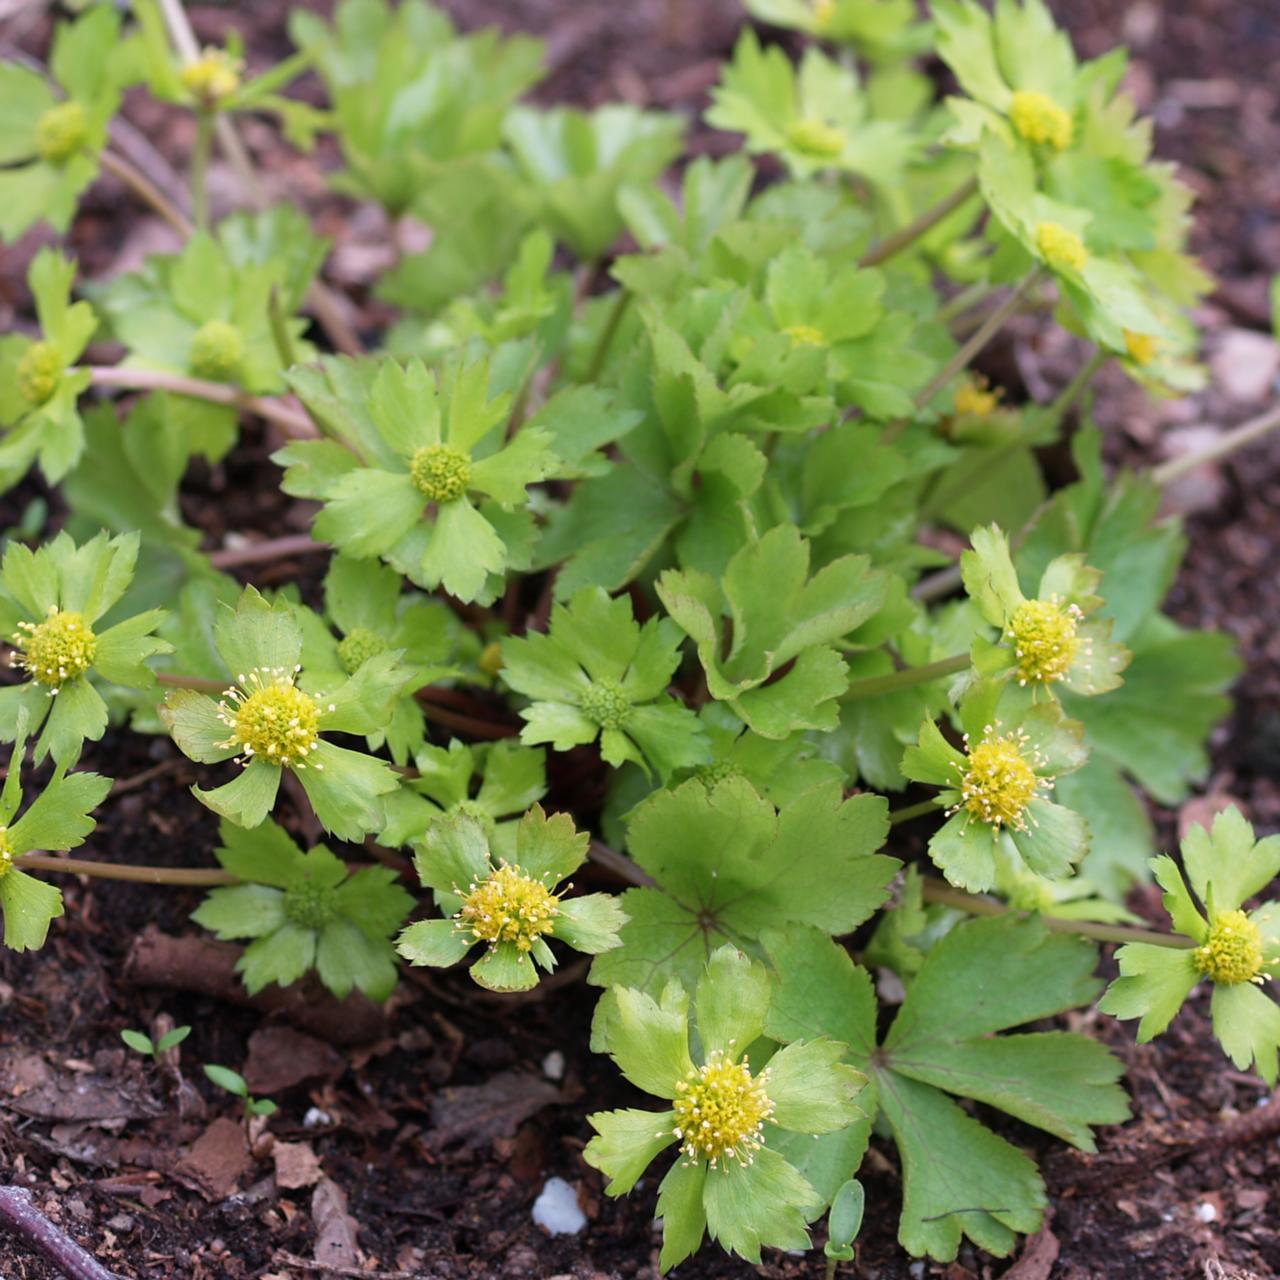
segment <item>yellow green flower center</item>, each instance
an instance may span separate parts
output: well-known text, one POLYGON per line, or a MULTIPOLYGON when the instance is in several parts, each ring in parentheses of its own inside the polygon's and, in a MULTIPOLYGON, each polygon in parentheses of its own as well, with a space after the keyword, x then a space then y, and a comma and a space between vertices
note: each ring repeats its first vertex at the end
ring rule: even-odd
POLYGON ((607 729, 616 729, 624 723, 631 711, 631 704, 617 682, 610 679, 595 680, 582 695, 580 704, 583 712, 600 727, 607 729))
POLYGON ((768 1070, 753 1077, 745 1063, 729 1061, 721 1051, 713 1051, 704 1065, 689 1072, 686 1079, 676 1084, 677 1095, 673 1104, 676 1120, 674 1134, 680 1141, 682 1153, 691 1161, 707 1157, 713 1169, 721 1158, 749 1166, 763 1143, 763 1127, 775 1109, 767 1091, 768 1070))
POLYGON ((471 480, 471 465, 469 457, 460 450, 446 444, 432 444, 418 449, 411 458, 410 471, 412 482, 429 501, 442 504, 459 500, 465 493, 471 480))
POLYGON ((505 863, 483 880, 472 884, 463 898, 463 905, 458 920, 458 928, 471 933, 477 939, 495 944, 505 942, 513 943, 521 952, 528 952, 543 935, 552 931, 559 906, 559 898, 541 883, 523 874, 519 867, 505 863))
POLYGON ((1035 91, 1020 90, 1014 93, 1010 107, 1009 115, 1015 129, 1021 137, 1034 144, 1048 145, 1059 150, 1069 147, 1073 136, 1073 123, 1070 115, 1045 94, 1035 91))
POLYGON ((318 931, 333 919, 337 913, 334 891, 329 887, 305 882, 285 891, 283 903, 284 912, 287 919, 305 929, 318 931))
POLYGON ((729 760, 721 759, 705 765, 698 766, 694 774, 708 787, 713 787, 726 780, 742 776, 742 771, 737 764, 729 760))
POLYGON ((96 654, 97 638, 80 612, 51 607, 44 621, 37 624, 21 622, 13 641, 18 651, 11 657, 11 665, 22 668, 35 680, 49 689, 53 695, 67 682, 81 676, 90 668, 96 654))
POLYGON ((202 325, 193 337, 190 352, 190 368, 195 376, 213 381, 231 381, 239 374, 245 353, 245 343, 241 333, 237 327, 223 320, 211 320, 202 325))
POLYGON ((957 416, 988 417, 997 407, 1000 396, 999 390, 993 391, 982 382, 966 380, 957 389, 954 402, 954 411, 957 416))
POLYGON ((1207 942, 1192 952, 1193 961, 1198 971, 1216 983, 1231 985, 1246 982, 1260 982, 1263 965, 1263 956, 1260 928, 1241 910, 1234 910, 1214 916, 1207 942))
POLYGON ((789 144, 804 155, 820 159, 834 159, 843 152, 846 144, 846 136, 843 130, 817 117, 805 117, 795 121, 787 128, 786 137, 789 144))
POLYGON ((17 377, 20 394, 31 404, 38 407, 47 402, 55 392, 61 377, 63 366, 61 354, 52 342, 38 341, 28 347, 18 362, 17 377))
POLYGON ((1060 224, 1053 222, 1040 222, 1036 228, 1036 242, 1039 252, 1051 269, 1081 272, 1088 262, 1088 252, 1080 236, 1060 224))
POLYGON ((1125 330, 1123 334, 1127 356, 1137 365, 1144 366, 1150 363, 1157 355, 1158 343, 1156 338, 1150 335, 1125 330))
POLYGON ((382 654, 388 649, 389 645, 385 637, 369 628, 357 627, 349 632, 338 645, 338 658, 347 674, 353 674, 367 661, 382 654))
POLYGON ((15 856, 6 826, 0 826, 0 880, 4 877, 12 867, 14 856, 15 856))
POLYGON ((813 0, 813 22, 814 30, 820 33, 828 28, 834 15, 836 7, 835 0, 813 0))
POLYGON ((785 328, 784 332, 796 346, 826 347, 827 339, 821 330, 814 326, 806 324, 797 324, 785 328))
POLYGON ((269 763, 299 769, 307 767, 307 757, 319 747, 318 729, 321 707, 317 699, 298 688, 294 682, 296 673, 282 668, 260 667, 238 676, 239 687, 233 686, 225 691, 224 700, 218 704, 218 717, 231 731, 230 737, 219 746, 241 748, 243 758, 260 757, 269 763))
POLYGON ((80 103, 75 101, 65 101, 49 109, 42 114, 36 124, 36 147, 40 158, 52 165, 62 165, 80 149, 86 139, 87 129, 84 110, 80 103))
POLYGON ((1018 663, 1018 680, 1021 685, 1059 681, 1067 676, 1083 643, 1077 635, 1078 624, 1083 618, 1083 612, 1074 604, 1063 606, 1056 596, 1046 600, 1027 600, 1017 607, 1007 625, 1007 634, 1013 644, 1018 663))
POLYGON ((493 641, 486 645, 480 653, 477 663, 481 671, 490 676, 496 676, 502 669, 504 665, 501 641, 493 641))
POLYGON ((963 809, 998 830, 1005 825, 1016 831, 1026 830, 1026 811, 1031 802, 1041 795, 1041 789, 1048 781, 1037 774, 1044 761, 1038 750, 1030 749, 1028 736, 1021 730, 1001 734, 998 724, 987 727, 980 742, 970 748, 966 734, 967 761, 960 780, 961 801, 948 812, 953 814, 963 809))
POLYGON ((240 86, 239 63, 224 51, 214 48, 206 48, 198 58, 183 68, 181 75, 183 84, 205 109, 214 109, 224 100, 236 92, 240 86))

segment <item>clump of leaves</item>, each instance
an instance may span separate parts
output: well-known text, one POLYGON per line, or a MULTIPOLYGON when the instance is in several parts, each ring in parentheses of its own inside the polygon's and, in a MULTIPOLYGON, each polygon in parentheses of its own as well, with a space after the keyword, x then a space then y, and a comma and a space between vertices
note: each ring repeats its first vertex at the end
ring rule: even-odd
POLYGON ((252 939, 235 965, 252 996, 271 982, 285 988, 312 970, 336 997, 343 998, 355 987, 376 1001, 386 1000, 397 982, 395 952, 390 939, 413 907, 413 897, 396 883, 396 872, 386 867, 366 866, 352 871, 328 849, 320 845, 304 853, 282 828, 270 821, 248 831, 224 820, 220 829, 222 843, 215 852, 222 867, 244 883, 212 890, 191 918, 223 939, 252 939))

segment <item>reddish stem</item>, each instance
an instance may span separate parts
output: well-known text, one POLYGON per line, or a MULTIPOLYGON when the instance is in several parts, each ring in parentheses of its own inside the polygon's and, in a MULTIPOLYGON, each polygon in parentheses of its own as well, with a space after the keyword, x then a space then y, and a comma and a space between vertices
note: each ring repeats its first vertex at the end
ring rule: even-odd
POLYGON ((45 1259, 68 1280, 119 1280, 118 1276, 106 1268, 34 1207, 30 1190, 14 1186, 0 1186, 0 1225, 45 1259))

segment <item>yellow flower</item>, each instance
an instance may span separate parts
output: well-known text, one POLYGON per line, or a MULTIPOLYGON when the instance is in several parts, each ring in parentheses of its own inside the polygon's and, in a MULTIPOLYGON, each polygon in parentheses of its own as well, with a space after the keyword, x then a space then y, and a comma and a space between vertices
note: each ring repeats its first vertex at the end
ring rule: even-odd
POLYGON ((1125 330, 1123 336, 1128 357, 1137 365, 1144 366, 1150 363, 1158 353, 1158 340, 1153 336, 1125 330))
POLYGON ((712 1051, 704 1065, 690 1070, 685 1079, 676 1083, 677 1095, 673 1103, 676 1120, 674 1134, 680 1140, 682 1153, 691 1161, 705 1156, 713 1169, 721 1158, 749 1166, 763 1143, 763 1125, 772 1116, 774 1105, 767 1092, 768 1069, 753 1077, 746 1063, 729 1061, 721 1050, 712 1051))
POLYGON ((218 746, 243 748, 243 758, 261 758, 268 763, 300 769, 307 767, 307 757, 319 747, 318 726, 321 709, 317 700, 297 687, 294 682, 298 667, 292 674, 283 668, 260 667, 238 676, 238 686, 229 687, 218 707, 218 718, 232 730, 228 739, 218 746))
POLYGON ((90 668, 96 654, 97 640, 92 629, 79 612, 50 607, 46 620, 37 624, 22 621, 14 641, 18 651, 11 656, 11 665, 26 670, 31 677, 49 689, 51 695, 56 694, 65 683, 82 675, 90 668))
POLYGON ((1017 607, 1007 625, 1007 634, 1013 644, 1018 662, 1018 681, 1022 685, 1060 681, 1068 674, 1082 644, 1077 629, 1084 616, 1081 610, 1074 604, 1063 606, 1056 595, 1047 600, 1027 600, 1017 607))
POLYGON ((1045 94, 1035 91, 1020 90, 1014 93, 1010 107, 1009 116, 1018 134, 1030 143, 1046 145, 1061 150, 1069 146, 1073 136, 1073 123, 1070 115, 1045 94))
POLYGON ((1088 251, 1078 235, 1060 224, 1053 222, 1042 222, 1037 225, 1035 233, 1037 248, 1050 268, 1057 271, 1068 270, 1081 272, 1088 261, 1088 251))
POLYGON ((214 48, 206 48, 198 58, 185 66, 181 74, 182 82, 206 110, 213 110, 239 89, 241 81, 239 72, 241 64, 224 51, 214 48))
POLYGON ((961 801, 948 811, 948 817, 962 809, 999 830, 1003 825, 1019 832, 1027 828, 1026 809, 1049 781, 1036 773, 1045 762, 1040 752, 1029 748, 1029 737, 1022 729, 1002 734, 997 723, 986 727, 982 740, 971 747, 966 734, 967 767, 960 778, 961 801))
POLYGON ((1215 915, 1207 941, 1192 952, 1193 961, 1198 971, 1216 983, 1231 985, 1247 982, 1261 982, 1263 959, 1260 928, 1241 909, 1215 915))
POLYGON ((463 905, 455 926, 463 932, 469 932, 478 940, 491 943, 512 942, 522 952, 529 952, 539 939, 553 930, 559 910, 559 897, 538 881, 523 874, 519 868, 505 863, 482 881, 472 884, 468 892, 462 895, 463 905))
POLYGON ((954 411, 957 416, 987 417, 996 410, 1000 397, 1000 390, 992 391, 984 380, 973 379, 962 382, 955 395, 954 404, 954 411))
POLYGON ((443 444, 432 444, 420 448, 414 453, 410 462, 410 475, 415 486, 429 501, 441 504, 457 501, 465 494, 471 478, 471 464, 468 456, 454 447, 443 444))

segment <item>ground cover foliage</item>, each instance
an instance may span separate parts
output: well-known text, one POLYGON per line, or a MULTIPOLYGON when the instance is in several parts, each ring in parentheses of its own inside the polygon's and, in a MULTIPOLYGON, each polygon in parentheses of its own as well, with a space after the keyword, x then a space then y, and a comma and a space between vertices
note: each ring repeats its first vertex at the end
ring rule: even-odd
POLYGON ((1041 1224, 1046 1190, 1034 1162, 967 1105, 982 1102, 1081 1148, 1129 1113, 1117 1060, 1088 1036, 1028 1026, 1091 1003, 1157 1036, 1199 982, 1213 984, 1213 1030, 1236 1067, 1276 1081, 1280 1013, 1266 984, 1280 965, 1280 913, 1252 903, 1280 871, 1280 847, 1231 812, 1186 837, 1180 863, 1158 852, 1136 788, 1169 805, 1195 785, 1237 664, 1223 637, 1180 627, 1160 611, 1184 547, 1177 523, 1157 519, 1162 474, 1105 475, 1086 391, 1104 361, 1161 396, 1200 385, 1189 311, 1209 282, 1184 249, 1189 198, 1120 88, 1123 52, 1081 63, 1040 2, 935 0, 926 24, 909 4, 753 0, 752 16, 810 34, 799 61, 747 30, 720 74, 707 122, 742 139, 725 159, 683 161, 682 119, 629 106, 542 110, 519 101, 540 74, 536 41, 460 35, 429 5, 345 0, 330 19, 295 15, 296 56, 248 80, 237 48, 184 50, 158 6, 137 0, 127 15, 101 3, 58 25, 46 66, 1 65, 0 235, 67 228, 102 166, 122 173, 107 127, 125 89, 137 85, 195 117, 190 220, 158 192, 185 245, 115 279, 82 281, 62 248, 41 249, 28 276, 40 331, 0 338, 0 479, 10 488, 35 467, 65 494, 71 517, 56 538, 9 538, 0 567, 0 604, 15 680, 0 690, 0 736, 15 746, 0 805, 5 945, 37 949, 63 906, 46 857, 84 842, 109 782, 75 765, 112 721, 170 737, 190 759, 223 768, 189 800, 219 814, 224 878, 192 918, 219 937, 248 940, 239 969, 250 992, 315 973, 332 993, 389 997, 399 964, 458 965, 491 992, 525 991, 574 951, 593 957, 587 982, 602 989, 591 1040, 655 1106, 594 1114, 585 1158, 621 1196, 654 1167, 666 1269, 710 1242, 754 1261, 763 1247, 802 1248, 829 1207, 828 1258, 847 1258, 863 1199, 855 1177, 873 1129, 893 1141, 904 1177, 898 1238, 911 1254, 951 1260, 965 1237, 999 1255, 1041 1224), (429 248, 400 254, 377 288, 399 318, 360 352, 324 303, 325 243, 289 205, 210 221, 205 187, 209 150, 239 112, 270 113, 297 148, 337 138, 340 190, 433 227, 429 248), (314 505, 313 537, 331 550, 322 599, 243 586, 214 566, 177 502, 189 464, 232 456, 251 416, 278 430, 281 489, 314 505), (1055 402, 1010 405, 969 367, 1005 320, 1038 306, 1096 350, 1055 402), (547 756, 586 750, 606 766, 604 795, 570 813, 548 803, 547 756), (477 743, 439 694, 473 686, 510 711, 519 736, 477 743), (1124 897, 1152 875, 1165 891, 1170 931, 1136 929, 1124 897), (1040 459, 1076 416, 1074 482, 1051 493, 1040 459), (593 856, 632 884, 617 894, 576 892, 570 877, 593 856), (894 826, 924 819, 929 866, 895 857, 894 826), (1121 976, 1103 995, 1095 942, 1118 941, 1121 976), (307 70, 326 86, 324 111, 283 94, 307 70), (869 965, 893 971, 904 989, 896 1009, 880 1003, 869 965), (331 838, 305 851, 287 828, 301 810, 331 838), (389 849, 413 858, 413 884, 381 862, 389 849), (969 539, 957 563, 939 549, 941 530, 969 539), (93 340, 121 352, 110 367, 85 360, 93 340))

